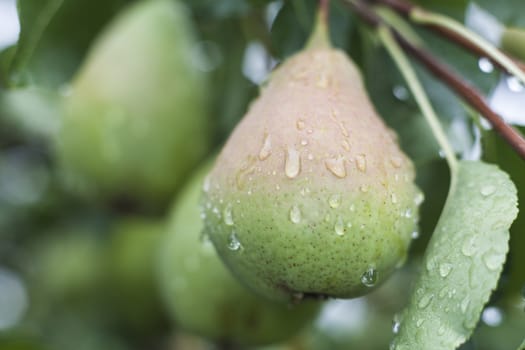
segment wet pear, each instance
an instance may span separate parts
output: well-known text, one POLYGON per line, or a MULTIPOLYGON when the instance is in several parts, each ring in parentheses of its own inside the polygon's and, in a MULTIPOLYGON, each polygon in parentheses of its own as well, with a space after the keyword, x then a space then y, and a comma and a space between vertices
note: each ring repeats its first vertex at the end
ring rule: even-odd
POLYGON ((404 262, 418 219, 418 206, 423 198, 414 181, 414 166, 399 147, 394 132, 387 127, 375 110, 367 94, 357 67, 343 52, 330 46, 325 26, 321 21, 305 49, 286 60, 276 69, 223 148, 209 176, 204 190, 203 213, 206 218, 206 231, 224 262, 242 282, 258 293, 274 300, 287 300, 308 297, 325 296, 347 298, 363 295, 377 286, 404 262))
POLYGON ((90 194, 94 192, 104 196, 124 195, 136 199, 155 201, 168 200, 187 174, 207 152, 209 143, 206 107, 206 77, 194 64, 196 51, 194 47, 195 40, 189 16, 183 5, 177 1, 165 0, 151 0, 133 3, 120 14, 101 35, 89 52, 86 60, 69 87, 63 89, 62 124, 56 147, 60 162, 65 171, 67 183, 80 192, 90 194))
MULTIPOLYGON (((168 311, 179 326, 185 330, 224 344, 236 345, 254 345, 271 343, 287 339, 313 320, 319 308, 318 302, 311 302, 299 305, 289 305, 271 302, 253 293, 238 282, 220 260, 211 242, 201 234, 204 225, 200 213, 199 203, 204 176, 210 168, 210 163, 193 176, 191 181, 183 191, 175 204, 169 227, 160 252, 159 277, 162 294, 168 311)), ((237 249, 233 240, 229 244, 230 249, 237 249)))

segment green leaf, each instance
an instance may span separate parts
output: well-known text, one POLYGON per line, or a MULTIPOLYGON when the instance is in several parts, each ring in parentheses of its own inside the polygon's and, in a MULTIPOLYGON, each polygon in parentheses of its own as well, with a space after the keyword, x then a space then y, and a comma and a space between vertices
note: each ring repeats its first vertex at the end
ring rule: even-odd
POLYGON ((399 350, 408 349, 455 349, 470 337, 479 319, 482 310, 496 286, 508 251, 509 229, 517 214, 517 195, 515 186, 506 174, 495 166, 480 162, 469 162, 463 161, 458 164, 457 174, 453 174, 449 196, 428 247, 408 306, 403 315, 399 333, 395 339, 393 349, 399 350))
POLYGON ((443 13, 452 16, 457 19, 461 20, 467 6, 469 2, 468 0, 417 0, 413 2, 418 4, 427 9, 443 13))
POLYGON ((126 0, 96 0, 92 1, 74 0, 48 0, 44 1, 18 0, 18 9, 21 27, 19 41, 14 54, 9 64, 7 74, 11 80, 10 85, 25 85, 33 83, 50 87, 56 87, 69 80, 79 65, 92 41, 101 29, 126 2, 126 0))
POLYGON ((519 346, 518 350, 525 350, 525 338, 524 340, 520 346, 519 346))
POLYGON ((59 9, 65 0, 54 0, 40 1, 36 2, 19 0, 17 3, 21 29, 17 51, 12 63, 13 67, 12 69, 16 70, 25 65, 30 58, 43 35, 44 32, 59 9))

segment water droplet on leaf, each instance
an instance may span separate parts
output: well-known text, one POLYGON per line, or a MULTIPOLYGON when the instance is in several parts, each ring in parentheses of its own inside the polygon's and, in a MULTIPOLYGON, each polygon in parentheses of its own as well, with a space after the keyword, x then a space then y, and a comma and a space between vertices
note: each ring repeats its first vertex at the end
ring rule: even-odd
POLYGON ((492 185, 486 185, 488 186, 483 186, 480 191, 481 194, 485 197, 487 197, 491 195, 496 191, 496 187, 492 185))
POLYGON ((488 74, 488 73, 492 73, 494 69, 494 65, 492 63, 488 58, 484 57, 483 57, 478 60, 478 66, 481 71, 488 74))
POLYGON ((448 263, 441 263, 439 266, 439 272, 440 276, 444 278, 448 276, 450 273, 452 269, 452 264, 448 263))

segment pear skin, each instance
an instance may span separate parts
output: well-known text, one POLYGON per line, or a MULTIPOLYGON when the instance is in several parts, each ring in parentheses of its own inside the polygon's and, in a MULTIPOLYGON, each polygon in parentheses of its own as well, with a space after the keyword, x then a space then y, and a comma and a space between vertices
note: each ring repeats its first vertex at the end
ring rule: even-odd
POLYGON ((395 133, 389 129, 378 115, 368 97, 357 67, 343 52, 329 46, 325 28, 321 26, 313 35, 307 47, 284 62, 273 72, 268 82, 225 144, 204 186, 203 213, 206 218, 206 231, 224 262, 242 282, 265 297, 275 300, 301 299, 306 296, 348 298, 361 296, 376 287, 404 262, 418 219, 418 205, 422 200, 422 194, 414 183, 414 166, 398 146, 395 133))
POLYGON ((196 41, 187 10, 179 1, 163 0, 152 0, 133 3, 120 14, 101 35, 95 43, 64 97, 62 105, 62 125, 56 143, 58 158, 70 188, 82 194, 110 197, 120 195, 153 203, 164 202, 170 199, 176 189, 209 150, 210 132, 207 107, 207 80, 205 74, 193 64, 195 51, 193 46, 196 41))
POLYGON ((159 255, 159 278, 162 294, 168 311, 178 326, 185 330, 223 344, 240 345, 259 345, 273 343, 287 339, 312 322, 317 315, 321 303, 312 301, 298 305, 289 305, 273 302, 261 297, 241 284, 222 263, 209 239, 202 235, 204 224, 201 216, 199 202, 204 178, 211 165, 211 161, 195 174, 177 199, 159 255))

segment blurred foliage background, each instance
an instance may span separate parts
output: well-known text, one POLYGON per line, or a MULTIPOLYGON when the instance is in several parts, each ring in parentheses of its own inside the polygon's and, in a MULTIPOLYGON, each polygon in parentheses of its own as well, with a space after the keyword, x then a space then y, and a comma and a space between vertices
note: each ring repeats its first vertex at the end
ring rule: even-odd
MULTIPOLYGON (((62 100, 70 94, 71 85, 97 39, 124 9, 133 3, 153 0, 18 0, 19 37, 0 48, 0 349, 213 349, 219 346, 183 331, 171 322, 159 297, 155 270, 157 242, 166 229, 164 223, 172 201, 176 199, 179 187, 166 194, 168 200, 150 202, 133 192, 85 196, 74 191, 64 182, 53 142, 61 127, 62 100)), ((403 307, 421 257, 445 200, 449 183, 448 168, 414 101, 390 59, 371 31, 340 1, 332 0, 330 16, 331 33, 333 44, 348 53, 361 69, 369 94, 386 123, 397 131, 402 148, 412 157, 417 169, 417 182, 425 193, 418 239, 414 241, 410 260, 391 280, 369 296, 349 301, 329 300, 314 324, 288 342, 268 349, 386 349, 392 337, 395 316, 403 307)), ((240 119, 275 65, 302 48, 311 30, 317 2, 313 0, 268 1, 264 0, 180 0, 187 8, 186 16, 195 30, 195 40, 191 43, 192 63, 207 78, 207 154, 217 150, 240 119)), ((455 95, 414 63, 458 155, 466 159, 482 159, 496 163, 511 175, 518 188, 521 203, 525 202, 525 163, 486 124, 483 119, 457 99, 455 95)), ((515 349, 525 334, 525 213, 523 209, 511 230, 511 251, 499 286, 483 315, 474 336, 462 349, 497 350, 515 349)), ((491 105, 506 119, 525 132, 524 100, 525 89, 509 77, 499 73, 486 59, 475 57, 432 33, 415 28, 427 47, 488 96, 491 105)), ((420 5, 449 15, 482 34, 506 26, 525 26, 525 3, 521 0, 457 0, 451 1, 419 0, 420 5)), ((14 0, 0 0, 0 35, 8 37, 9 24, 17 21, 14 0)), ((185 174, 183 180, 189 179, 197 161, 185 174)), ((161 99, 170 100, 170 90, 164 90, 161 99)), ((142 81, 138 79, 127 83, 141 87, 142 81)), ((99 76, 101 85, 106 76, 99 76)))

